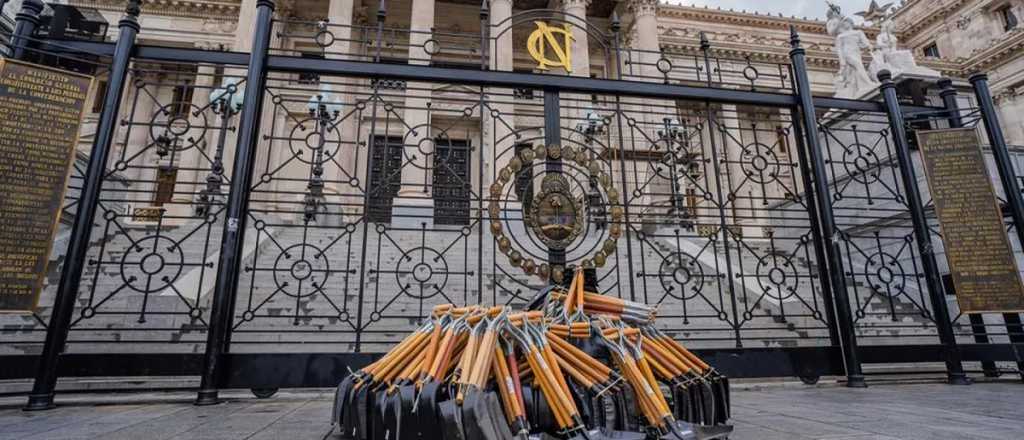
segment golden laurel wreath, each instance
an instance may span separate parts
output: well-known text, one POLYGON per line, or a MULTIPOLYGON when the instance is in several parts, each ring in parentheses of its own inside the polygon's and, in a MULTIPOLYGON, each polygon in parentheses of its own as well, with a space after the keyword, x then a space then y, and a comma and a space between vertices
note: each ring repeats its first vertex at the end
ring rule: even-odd
MULTIPOLYGON (((531 149, 524 149, 514 156, 504 168, 500 170, 497 181, 490 186, 491 201, 488 206, 491 230, 497 242, 499 251, 507 256, 511 265, 521 268, 527 275, 535 275, 545 281, 550 280, 561 284, 565 267, 535 261, 518 250, 512 248, 512 242, 506 235, 502 224, 500 200, 507 186, 522 169, 533 166, 534 161, 561 160, 572 162, 596 177, 611 207, 608 237, 590 257, 579 262, 583 268, 604 267, 609 256, 616 252, 618 240, 622 232, 623 207, 619 203, 620 194, 613 185, 611 176, 601 169, 600 161, 590 159, 583 148, 577 149, 555 145, 539 145, 531 149)), ((545 244, 554 249, 564 249, 582 233, 585 212, 583 201, 572 197, 565 177, 555 172, 544 176, 540 193, 533 200, 533 206, 528 214, 524 213, 524 222, 545 244), (550 216, 559 220, 553 221, 545 216, 546 211, 550 216)))

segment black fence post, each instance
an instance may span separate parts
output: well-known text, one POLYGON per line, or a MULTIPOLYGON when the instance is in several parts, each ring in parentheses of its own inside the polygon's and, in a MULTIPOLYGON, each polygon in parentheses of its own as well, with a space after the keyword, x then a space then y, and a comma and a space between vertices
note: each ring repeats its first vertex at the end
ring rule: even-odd
MULTIPOLYGON (((1020 245, 1024 248, 1024 201, 1008 149, 988 83, 988 76, 984 74, 975 74, 969 80, 974 88, 980 111, 1006 198, 1020 245)), ((1020 314, 1004 314, 1004 319, 1007 329, 1009 338, 1012 343, 1024 343, 1024 326, 1022 326, 1020 314)), ((1024 362, 1018 362, 1021 377, 1024 381, 1024 362)))
POLYGON ((225 372, 223 361, 233 317, 233 299, 237 288, 243 245, 253 168, 255 164, 255 151, 259 135, 264 91, 267 79, 266 68, 275 5, 273 0, 257 0, 256 22, 245 87, 244 103, 241 113, 233 172, 225 211, 226 217, 211 310, 210 324, 196 405, 211 405, 219 402, 218 390, 225 372))
POLYGON ((836 233, 825 162, 821 143, 817 134, 817 117, 806 64, 806 52, 801 46, 800 38, 794 27, 791 27, 791 57, 794 73, 794 81, 800 101, 800 114, 803 119, 804 131, 807 150, 811 160, 810 169, 805 169, 804 173, 813 172, 814 195, 817 200, 820 235, 827 259, 829 282, 833 296, 832 301, 835 308, 836 322, 830 324, 838 327, 847 378, 847 386, 859 388, 867 386, 862 371, 857 350, 857 344, 841 251, 836 233))
POLYGON ((925 278, 933 309, 933 314, 941 342, 945 347, 944 354, 949 384, 965 385, 970 383, 964 372, 943 290, 941 275, 935 257, 931 236, 909 147, 904 117, 899 102, 895 84, 889 71, 881 71, 878 75, 881 85, 881 90, 885 103, 896 156, 917 243, 925 278))
POLYGON ((137 33, 140 29, 138 18, 140 11, 140 1, 131 0, 126 7, 124 16, 119 23, 119 37, 115 47, 101 113, 90 154, 90 160, 84 176, 77 213, 72 226, 68 249, 53 307, 42 352, 38 361, 35 380, 25 410, 42 410, 52 408, 57 377, 59 357, 65 346, 89 246, 93 223, 111 145, 116 134, 118 114, 137 33))
POLYGON ((11 57, 19 60, 24 58, 26 50, 37 27, 40 22, 40 15, 45 5, 39 0, 24 0, 20 11, 16 14, 15 21, 15 27, 12 33, 10 42, 11 52, 11 57))
MULTIPOLYGON (((941 78, 937 84, 940 89, 940 94, 946 113, 946 118, 950 128, 963 128, 964 125, 957 98, 957 91, 953 85, 952 79, 946 78, 941 78)), ((975 343, 986 344, 990 342, 983 316, 982 314, 975 313, 967 314, 972 330, 975 343)), ((981 361, 983 373, 986 377, 999 377, 998 369, 994 361, 981 361)), ((944 285, 948 291, 955 288, 951 280, 948 276, 943 278, 944 285)))

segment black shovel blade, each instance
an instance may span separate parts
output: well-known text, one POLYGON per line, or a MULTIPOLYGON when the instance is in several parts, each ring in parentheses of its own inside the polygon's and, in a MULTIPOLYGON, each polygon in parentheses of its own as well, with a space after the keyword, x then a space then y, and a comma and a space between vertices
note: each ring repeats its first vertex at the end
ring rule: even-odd
POLYGON ((729 425, 718 425, 716 426, 695 426, 694 429, 696 436, 696 440, 726 440, 733 431, 733 426, 729 425))
POLYGON ((376 432, 374 438, 386 440, 394 440, 398 438, 397 436, 401 430, 401 422, 400 418, 401 412, 401 403, 397 392, 388 394, 384 398, 383 404, 381 407, 381 418, 383 422, 384 432, 386 433, 384 437, 379 437, 376 432))
POLYGON ((424 384, 421 389, 416 406, 416 417, 421 432, 425 434, 423 438, 430 438, 443 430, 441 415, 437 404, 441 401, 444 394, 444 386, 435 379, 424 384))
POLYGON ((638 432, 609 430, 603 428, 587 431, 584 435, 587 440, 644 440, 647 438, 646 434, 638 432))
POLYGON ((696 433, 696 425, 688 422, 681 421, 677 421, 669 427, 669 432, 661 436, 661 440, 698 440, 698 437, 696 433))
POLYGON ((355 381, 354 377, 350 376, 340 383, 336 391, 334 407, 332 411, 332 425, 338 425, 341 436, 346 439, 354 438, 355 431, 353 421, 353 413, 357 410, 354 401, 354 389, 355 381))
POLYGON ((716 399, 714 393, 713 384, 705 382, 696 388, 701 395, 702 403, 702 411, 701 424, 706 425, 712 425, 716 424, 716 399))
POLYGON ((372 394, 373 398, 369 420, 370 426, 370 439, 375 440, 390 440, 389 433, 385 424, 385 415, 387 411, 387 404, 388 402, 386 390, 383 386, 382 389, 372 394))
POLYGON ((508 419, 505 414, 498 397, 494 392, 487 392, 484 396, 490 420, 494 426, 494 430, 500 440, 513 440, 514 436, 507 421, 508 419))
POLYGON ((475 440, 500 440, 497 435, 494 428, 494 423, 490 418, 490 416, 485 398, 485 393, 475 388, 470 388, 465 391, 465 396, 462 407, 462 418, 464 431, 468 439, 475 440))
POLYGON ((463 427, 462 412, 454 398, 444 401, 438 404, 439 411, 441 415, 442 425, 445 440, 463 440, 467 439, 463 427))
POLYGON ((718 418, 720 423, 726 423, 731 417, 731 402, 730 387, 728 378, 724 376, 718 376, 716 380, 716 395, 718 404, 718 418))
POLYGON ((331 425, 334 426, 339 424, 343 417, 342 415, 348 399, 348 395, 354 385, 354 380, 351 375, 342 380, 336 389, 331 415, 331 425))
POLYGON ((673 389, 673 413, 677 419, 687 421, 692 421, 692 403, 689 388, 675 387, 673 389))
POLYGON ((368 386, 363 386, 353 393, 353 400, 348 406, 352 409, 348 412, 349 416, 350 430, 356 440, 370 440, 370 428, 372 425, 371 420, 373 416, 373 395, 368 386))
POLYGON ((391 439, 402 440, 418 440, 420 431, 416 422, 417 418, 413 411, 415 405, 416 393, 416 388, 414 384, 407 384, 399 387, 395 394, 398 401, 397 414, 398 418, 397 429, 391 439))

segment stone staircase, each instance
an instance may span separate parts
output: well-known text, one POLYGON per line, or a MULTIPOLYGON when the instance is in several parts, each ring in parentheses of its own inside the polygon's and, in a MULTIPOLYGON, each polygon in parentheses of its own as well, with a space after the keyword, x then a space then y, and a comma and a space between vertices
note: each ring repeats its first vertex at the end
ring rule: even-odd
MULTIPOLYGON (((245 256, 235 303, 232 351, 266 352, 354 351, 358 327, 362 351, 383 351, 416 326, 435 304, 522 304, 541 283, 509 265, 505 256, 495 251, 490 234, 473 228, 393 229, 378 224, 330 226, 304 225, 299 219, 267 216, 251 223, 246 235, 245 256)), ((739 276, 733 284, 736 297, 735 313, 724 273, 724 248, 698 237, 685 238, 681 247, 661 238, 673 235, 669 230, 632 238, 633 265, 626 264, 627 240, 619 240, 618 252, 598 274, 604 293, 628 297, 630 276, 639 300, 658 305, 662 328, 698 348, 737 346, 735 324, 739 322, 739 338, 743 347, 783 347, 828 345, 828 330, 812 305, 822 303, 806 274, 816 274, 816 264, 798 256, 791 258, 792 271, 799 274, 792 293, 758 293, 757 259, 771 250, 766 240, 745 240, 742 254, 733 247, 731 263, 739 276), (666 292, 666 287, 686 285, 677 278, 678 261, 668 257, 681 250, 692 252, 695 246, 713 257, 696 260, 705 277, 699 293, 666 292)), ((142 281, 151 269, 140 263, 149 252, 133 249, 132 240, 151 247, 157 229, 143 225, 112 229, 95 243, 92 260, 103 243, 103 263, 86 265, 69 350, 95 352, 144 351, 202 352, 221 234, 220 222, 211 225, 195 220, 159 229, 162 245, 184 240, 180 250, 160 248, 166 259, 187 262, 172 284, 159 280, 168 270, 156 271, 147 293, 142 281)), ((856 323, 865 343, 907 343, 907 337, 935 339, 935 332, 915 306, 899 297, 875 296, 856 323)), ((37 343, 18 347, 3 343, 4 352, 22 352, 38 349, 37 343)), ((33 321, 21 320, 18 329, 41 328, 33 321)), ((12 317, 4 317, 4 334, 12 334, 12 317)), ((47 289, 42 304, 52 303, 52 289, 47 289)), ((793 252, 776 246, 782 256, 793 252)), ((867 286, 855 285, 864 294, 867 286)))

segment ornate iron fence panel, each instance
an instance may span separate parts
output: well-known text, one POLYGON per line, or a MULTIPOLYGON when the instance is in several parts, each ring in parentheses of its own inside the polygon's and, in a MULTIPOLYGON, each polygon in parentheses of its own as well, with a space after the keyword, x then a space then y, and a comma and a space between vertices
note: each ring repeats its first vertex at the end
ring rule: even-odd
MULTIPOLYGON (((915 340, 920 343, 934 342, 936 338, 932 308, 913 231, 886 115, 878 113, 832 111, 819 118, 818 132, 826 154, 830 193, 838 237, 840 241, 854 321, 859 341, 864 345, 906 343, 915 340)), ((937 232, 937 224, 932 224, 933 232, 937 232)))
POLYGON ((226 196, 230 152, 225 147, 233 133, 237 108, 229 111, 231 96, 227 84, 238 82, 238 73, 225 73, 222 66, 157 62, 136 59, 122 100, 120 129, 105 173, 90 249, 68 341, 69 352, 197 352, 203 347, 223 221, 221 214, 226 196))

